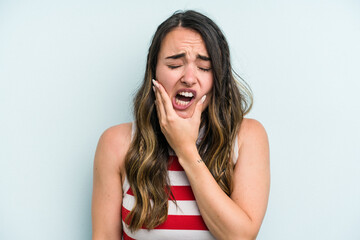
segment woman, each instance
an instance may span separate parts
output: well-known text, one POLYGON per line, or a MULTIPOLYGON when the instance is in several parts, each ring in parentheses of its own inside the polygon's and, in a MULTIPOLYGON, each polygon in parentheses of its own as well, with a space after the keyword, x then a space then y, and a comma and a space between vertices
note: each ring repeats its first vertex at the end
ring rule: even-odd
POLYGON ((266 209, 269 191, 269 153, 267 135, 261 124, 255 120, 242 118, 251 108, 251 96, 245 87, 238 88, 231 67, 228 45, 222 33, 215 23, 205 16, 194 11, 176 12, 158 27, 149 50, 144 81, 134 100, 135 122, 117 125, 106 130, 99 140, 94 162, 94 179, 92 208, 93 226, 93 239, 142 239, 255 239, 260 228, 266 209))

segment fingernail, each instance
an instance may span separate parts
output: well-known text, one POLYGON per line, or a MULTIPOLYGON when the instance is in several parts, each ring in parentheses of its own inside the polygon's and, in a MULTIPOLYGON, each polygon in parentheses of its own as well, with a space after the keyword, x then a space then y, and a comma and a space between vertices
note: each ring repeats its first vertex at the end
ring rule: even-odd
POLYGON ((153 83, 157 88, 158 86, 157 82, 153 79, 152 80, 153 83))
POLYGON ((152 86, 153 91, 155 92, 155 88, 156 87, 152 86))
POLYGON ((206 98, 206 95, 204 95, 201 99, 201 103, 205 103, 204 102, 206 98))

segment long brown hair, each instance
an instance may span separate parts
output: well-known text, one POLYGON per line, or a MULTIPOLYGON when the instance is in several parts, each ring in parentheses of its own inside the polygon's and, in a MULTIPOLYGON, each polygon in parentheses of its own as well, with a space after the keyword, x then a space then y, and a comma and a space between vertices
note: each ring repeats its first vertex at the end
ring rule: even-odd
POLYGON ((214 82, 212 92, 212 98, 208 106, 203 112, 201 118, 201 125, 204 129, 204 135, 198 147, 200 155, 221 188, 227 195, 231 195, 233 170, 232 153, 234 141, 243 117, 250 109, 252 105, 252 95, 250 89, 232 69, 230 61, 230 54, 228 45, 224 35, 218 27, 212 20, 200 13, 193 11, 181 12, 177 11, 157 28, 148 52, 145 76, 143 82, 134 99, 134 110, 136 129, 131 145, 127 153, 125 165, 127 177, 135 198, 135 205, 128 215, 126 221, 133 232, 143 226, 151 229, 164 222, 167 218, 168 204, 169 197, 173 197, 169 185, 167 172, 169 152, 169 146, 160 128, 155 106, 155 96, 152 90, 151 78, 155 78, 157 60, 162 41, 167 34, 176 27, 188 28, 196 31, 202 36, 212 63, 212 69, 214 82))

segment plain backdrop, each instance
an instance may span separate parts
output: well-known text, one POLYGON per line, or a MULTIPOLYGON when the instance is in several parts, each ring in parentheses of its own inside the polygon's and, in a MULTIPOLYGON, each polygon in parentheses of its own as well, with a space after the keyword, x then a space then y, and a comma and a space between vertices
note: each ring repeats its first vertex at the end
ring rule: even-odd
POLYGON ((230 45, 234 69, 248 82, 254 92, 254 106, 248 117, 258 119, 265 127, 269 136, 271 151, 271 190, 268 208, 258 239, 262 240, 345 239, 360 239, 360 145, 360 112, 360 2, 355 0, 301 0, 187 1, 53 0, 34 0, 30 1, 0 0, 0 239, 79 240, 91 238, 91 202, 93 157, 99 137, 107 127, 132 120, 132 99, 143 77, 147 51, 152 36, 159 24, 178 9, 195 9, 209 16, 222 28, 230 45))

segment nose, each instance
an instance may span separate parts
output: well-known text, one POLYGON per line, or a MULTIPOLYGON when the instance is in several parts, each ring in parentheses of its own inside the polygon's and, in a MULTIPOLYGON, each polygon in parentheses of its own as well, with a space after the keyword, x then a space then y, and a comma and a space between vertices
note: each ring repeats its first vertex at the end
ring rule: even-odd
POLYGON ((189 87, 193 86, 196 83, 197 79, 196 75, 196 71, 195 67, 190 65, 186 65, 184 71, 184 73, 182 77, 181 82, 185 85, 189 87))

